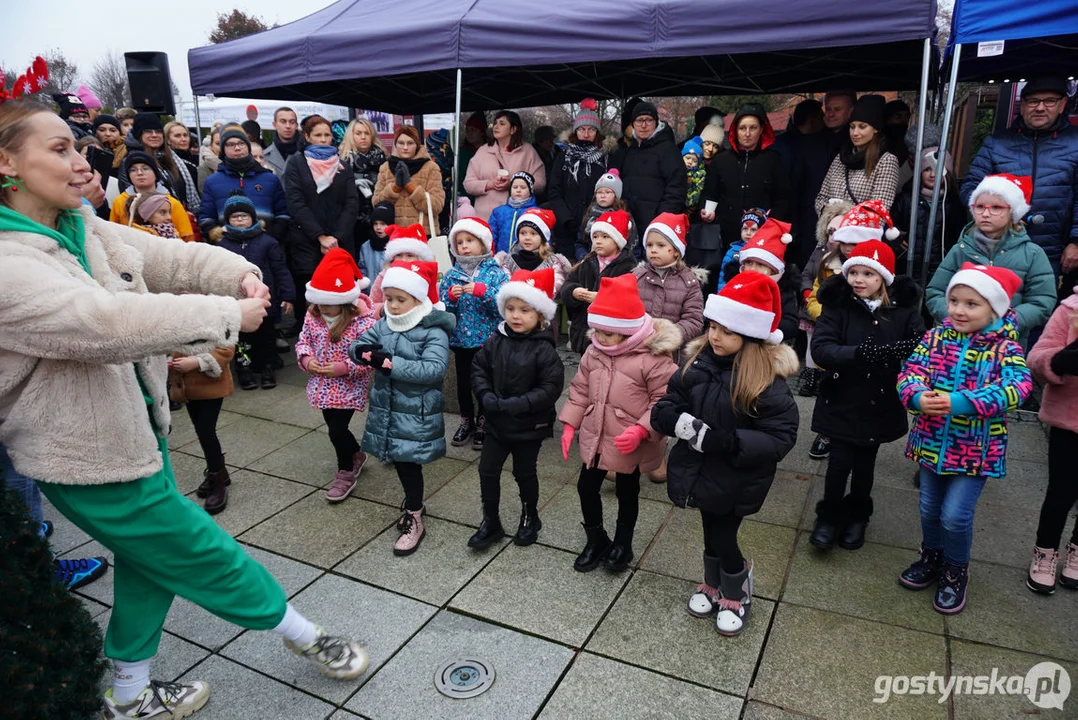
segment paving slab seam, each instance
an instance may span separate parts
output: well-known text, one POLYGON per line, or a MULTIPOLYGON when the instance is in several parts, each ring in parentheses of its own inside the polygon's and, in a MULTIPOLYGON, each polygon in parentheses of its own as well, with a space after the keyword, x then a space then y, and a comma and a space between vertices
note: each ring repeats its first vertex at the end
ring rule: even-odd
MULTIPOLYGON (((944 636, 945 647, 944 660, 946 677, 952 677, 952 649, 951 642, 952 638, 948 635, 944 636)), ((948 720, 954 720, 955 715, 954 695, 950 694, 947 699, 948 713, 948 720)), ((948 631, 947 624, 947 619, 945 616, 945 632, 948 631)))
POLYGON ((551 687, 532 717, 534 720, 540 717, 545 708, 570 671, 575 665, 583 651, 579 650, 574 652, 573 658, 565 667, 551 687))
POLYGON ((800 603, 787 600, 776 601, 776 606, 780 602, 794 607, 817 612, 827 613, 851 619, 875 624, 890 628, 898 628, 909 631, 940 638, 947 636, 942 633, 937 633, 922 629, 886 622, 872 618, 852 614, 832 608, 824 609, 816 606, 806 605, 800 603))
MULTIPOLYGON (((608 660, 640 670, 644 670, 655 675, 659 675, 665 678, 713 692, 746 701, 752 699, 745 695, 739 695, 711 685, 705 685, 695 680, 670 673, 645 665, 638 665, 631 661, 609 655, 599 650, 593 650, 586 648, 581 648, 577 654, 587 653, 608 660)), ((715 632, 715 642, 723 642, 723 637, 715 632)), ((760 646, 760 654, 763 655, 763 646, 760 646)), ((752 685, 749 685, 749 690, 752 691, 752 685)))
POLYGON ((765 707, 780 710, 782 713, 795 715, 799 718, 806 720, 829 720, 824 716, 811 715, 803 711, 772 704, 768 702, 756 699, 750 695, 746 699, 745 704, 739 717, 743 720, 748 710, 749 701, 765 707))
POLYGON ((583 649, 553 638, 541 635, 533 631, 513 626, 491 618, 471 613, 463 609, 456 607, 444 607, 444 611, 463 616, 490 625, 529 637, 537 639, 566 648, 575 652, 583 649))
POLYGON ((670 507, 666 516, 653 536, 651 540, 643 552, 638 559, 636 565, 633 569, 634 572, 639 567, 643 565, 654 546, 663 533, 674 516, 677 507, 670 502, 670 507))
MULTIPOLYGON (((780 599, 775 600, 775 606, 768 619, 768 623, 760 647, 747 687, 745 699, 745 704, 742 711, 742 717, 747 708, 749 699, 754 695, 754 687, 768 644, 773 627, 779 612, 781 601, 781 593, 785 586, 786 579, 789 573, 789 565, 788 565, 782 588, 780 588, 780 599)), ((795 537, 795 550, 797 541, 795 537)), ((791 561, 792 563, 793 554, 791 554, 791 561)))
POLYGON ((1059 663, 1074 663, 1075 661, 1068 658, 1064 658, 1048 655, 1037 651, 1011 647, 984 642, 957 635, 951 635, 948 623, 951 617, 945 617, 945 625, 947 634, 943 636, 947 639, 949 652, 950 642, 956 640, 965 645, 987 648, 994 650, 999 650, 1042 658, 1047 661, 1059 663))

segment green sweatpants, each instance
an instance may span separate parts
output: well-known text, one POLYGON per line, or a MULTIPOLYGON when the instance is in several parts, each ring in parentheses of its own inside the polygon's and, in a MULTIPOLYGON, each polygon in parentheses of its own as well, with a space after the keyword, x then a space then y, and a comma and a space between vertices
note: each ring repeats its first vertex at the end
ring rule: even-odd
POLYGON ((200 507, 177 491, 165 439, 159 438, 164 468, 154 476, 136 481, 98 485, 73 485, 38 483, 45 496, 70 521, 114 553, 114 605, 105 641, 105 656, 117 661, 134 662, 152 658, 157 652, 165 619, 175 596, 182 596, 225 620, 245 628, 263 630, 275 628, 284 617, 287 601, 284 591, 270 573, 256 561, 200 507))

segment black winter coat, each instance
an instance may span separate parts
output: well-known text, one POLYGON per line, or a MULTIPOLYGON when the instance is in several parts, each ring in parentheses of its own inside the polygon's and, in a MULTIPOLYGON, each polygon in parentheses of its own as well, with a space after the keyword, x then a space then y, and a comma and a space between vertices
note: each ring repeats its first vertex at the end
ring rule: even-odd
POLYGON ((716 216, 721 229, 723 244, 728 247, 731 242, 740 238, 740 225, 742 216, 747 209, 757 207, 770 210, 770 216, 783 221, 790 221, 790 188, 789 171, 781 156, 769 147, 748 152, 725 149, 713 158, 708 167, 702 197, 703 201, 717 201, 716 216))
POLYGON ((857 360, 857 348, 870 337, 878 345, 924 336, 925 328, 919 307, 921 290, 913 280, 901 276, 887 289, 892 303, 873 312, 853 294, 843 275, 835 275, 825 281, 816 295, 823 307, 812 337, 811 350, 814 361, 824 370, 812 422, 812 430, 825 436, 861 445, 882 444, 901 438, 908 431, 907 414, 896 389, 897 376, 906 358, 895 358, 883 365, 870 365, 857 360))
POLYGON ((684 213, 688 186, 686 169, 672 132, 668 126, 660 124, 655 133, 641 143, 634 139, 627 148, 620 148, 611 158, 610 167, 618 169, 623 183, 623 195, 634 221, 641 233, 656 216, 663 212, 684 213))
POLYGON ((666 395, 653 406, 650 420, 653 429, 665 435, 675 437, 675 426, 680 415, 687 412, 714 429, 733 430, 739 438, 735 454, 717 453, 705 434, 702 453, 691 448, 688 442, 679 439, 671 451, 668 462, 667 486, 670 500, 680 507, 694 507, 716 514, 733 513, 742 517, 759 511, 771 487, 778 463, 795 445, 799 420, 798 408, 783 376, 797 372, 797 358, 788 346, 774 346, 772 351, 776 360, 776 376, 772 384, 759 397, 756 412, 750 415, 735 409, 732 400, 733 358, 716 356, 704 337, 689 344, 686 352, 692 353, 703 344, 703 349, 684 374, 680 368, 670 379, 666 395))
MULTIPOLYGON (((955 181, 951 180, 943 197, 937 214, 928 269, 927 280, 931 278, 946 254, 957 242, 968 220, 969 212, 959 196, 955 181)), ((895 226, 902 233, 897 240, 889 243, 896 252, 896 271, 906 274, 908 259, 908 241, 912 202, 911 196, 914 180, 910 179, 897 195, 891 209, 891 213, 895 226)), ((918 229, 914 257, 914 279, 919 281, 924 255, 924 242, 926 237, 930 213, 930 200, 918 193, 919 210, 918 215, 918 229)))
POLYGON ((262 274, 263 281, 270 290, 271 304, 267 311, 267 315, 271 320, 278 321, 281 316, 280 304, 284 302, 295 303, 296 292, 293 280, 288 270, 282 250, 277 240, 269 234, 262 232, 253 237, 239 237, 226 230, 217 246, 242 256, 249 262, 257 266, 262 274))
POLYGON ((471 371, 472 387, 486 418, 487 433, 504 443, 551 438, 556 414, 555 405, 564 387, 564 367, 557 350, 553 329, 540 330, 524 335, 516 333, 503 322, 485 342, 474 358, 471 371))
POLYGON ((337 238, 339 246, 355 256, 356 250, 353 233, 358 211, 358 194, 351 169, 345 167, 338 172, 329 187, 321 193, 317 192, 314 180, 303 153, 294 153, 286 163, 283 182, 291 223, 286 242, 289 259, 293 272, 298 275, 312 274, 322 257, 318 236, 329 235, 337 238))
POLYGON ((588 330, 587 315, 590 303, 582 302, 572 297, 573 291, 579 287, 591 291, 598 291, 601 277, 615 277, 632 272, 637 263, 628 245, 600 273, 598 259, 594 253, 590 253, 575 267, 570 271, 560 291, 560 298, 565 306, 571 324, 570 329, 571 350, 582 354, 587 347, 588 343, 586 335, 588 330))
POLYGON ((569 167, 564 149, 558 148, 547 176, 546 199, 544 206, 555 212, 556 220, 552 241, 555 251, 569 258, 575 258, 575 248, 580 236, 584 217, 594 198, 595 184, 606 171, 607 156, 601 156, 598 163, 574 162, 575 168, 569 167))

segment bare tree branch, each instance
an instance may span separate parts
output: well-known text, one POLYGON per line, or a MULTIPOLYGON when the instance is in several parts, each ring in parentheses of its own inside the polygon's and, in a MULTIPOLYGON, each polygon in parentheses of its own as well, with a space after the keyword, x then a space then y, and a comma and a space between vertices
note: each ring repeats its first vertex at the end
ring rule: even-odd
POLYGON ((106 110, 113 110, 131 105, 130 90, 123 56, 117 52, 109 52, 95 64, 88 83, 89 86, 101 101, 106 110))

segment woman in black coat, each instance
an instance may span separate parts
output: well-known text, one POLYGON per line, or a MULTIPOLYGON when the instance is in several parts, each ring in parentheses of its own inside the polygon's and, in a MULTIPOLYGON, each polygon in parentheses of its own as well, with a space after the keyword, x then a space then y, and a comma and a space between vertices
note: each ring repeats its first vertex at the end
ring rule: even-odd
POLYGON ((772 148, 776 137, 762 105, 750 103, 742 106, 733 120, 727 139, 729 147, 714 157, 708 166, 702 198, 705 210, 701 210, 700 217, 705 222, 719 221, 724 247, 740 237, 740 221, 746 209, 757 207, 769 210, 769 217, 785 221, 790 221, 790 189, 789 172, 779 153, 772 148), (706 211, 709 200, 718 204, 713 212, 706 211))
POLYGON ((548 173, 545 206, 554 211, 557 221, 553 231, 553 245, 556 252, 568 258, 574 258, 584 216, 594 197, 596 181, 606 172, 608 158, 594 105, 585 100, 575 119, 571 133, 563 147, 557 150, 548 173))
MULTIPOLYGON (((825 281, 816 294, 823 307, 812 337, 811 355, 822 370, 823 376, 812 420, 812 430, 832 440, 823 499, 817 506, 816 526, 810 542, 821 549, 829 549, 841 531, 840 545, 855 550, 863 545, 865 528, 874 508, 871 497, 876 456, 880 445, 903 437, 908 431, 907 413, 896 391, 897 373, 926 330, 919 309, 921 289, 908 277, 897 277, 887 289, 889 300, 874 310, 855 295, 845 276, 855 255, 851 253, 842 275, 835 275, 825 281), (849 496, 845 494, 847 477, 852 476, 849 496)), ((890 252, 880 240, 869 244, 890 252)), ((889 263, 893 271, 893 254, 889 263)))
POLYGON ((283 181, 291 223, 286 242, 287 252, 296 290, 295 317, 301 325, 307 310, 304 289, 323 255, 332 247, 341 247, 354 256, 356 252, 353 234, 358 212, 358 194, 352 171, 341 164, 337 151, 332 145, 332 133, 329 121, 317 114, 304 119, 302 127, 307 146, 302 153, 295 153, 287 160, 283 181))

